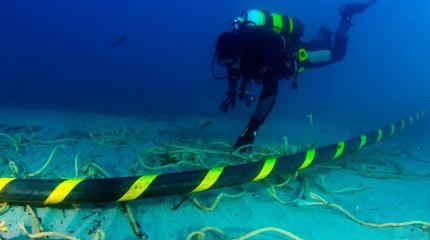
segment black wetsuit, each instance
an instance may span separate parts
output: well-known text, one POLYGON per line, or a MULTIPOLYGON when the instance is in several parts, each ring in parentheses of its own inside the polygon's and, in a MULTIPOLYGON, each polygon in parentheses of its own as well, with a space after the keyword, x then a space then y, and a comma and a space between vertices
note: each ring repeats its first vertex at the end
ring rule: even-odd
MULTIPOLYGON (((269 69, 256 80, 262 82, 262 90, 255 113, 251 118, 251 121, 254 121, 256 125, 261 126, 272 108, 276 99, 278 91, 279 80, 290 78, 295 73, 285 68, 285 62, 282 45, 279 44, 279 40, 275 39, 270 39, 270 41, 259 43, 258 48, 264 53, 258 56, 260 60, 260 64, 256 66, 258 70, 265 67, 269 69)), ((327 40, 325 37, 307 42, 301 42, 300 44, 310 53, 322 51, 326 51, 330 58, 317 62, 305 61, 304 64, 305 69, 323 67, 341 60, 345 57, 346 54, 348 38, 346 34, 347 29, 342 26, 346 23, 342 23, 341 26, 334 37, 333 44, 327 45, 323 42, 327 40)))
MULTIPOLYGON (((353 14, 343 15, 339 26, 335 34, 330 33, 326 28, 322 28, 316 38, 308 42, 299 41, 292 43, 280 34, 255 28, 240 32, 240 46, 241 50, 240 61, 233 66, 229 67, 229 94, 236 94, 240 80, 245 87, 252 78, 258 83, 262 85, 262 91, 255 112, 251 117, 247 126, 235 144, 235 148, 239 148, 245 145, 252 144, 259 128, 262 125, 274 106, 278 92, 279 79, 287 79, 297 75, 297 65, 295 69, 289 62, 289 55, 288 50, 292 48, 302 48, 306 49, 309 55, 308 59, 302 63, 305 68, 313 68, 322 67, 338 61, 344 58, 347 50, 348 37, 347 34, 348 30, 351 25, 351 18, 353 14)), ((226 111, 225 106, 221 105, 221 110, 226 111)), ((242 94, 246 90, 241 89, 242 94)))

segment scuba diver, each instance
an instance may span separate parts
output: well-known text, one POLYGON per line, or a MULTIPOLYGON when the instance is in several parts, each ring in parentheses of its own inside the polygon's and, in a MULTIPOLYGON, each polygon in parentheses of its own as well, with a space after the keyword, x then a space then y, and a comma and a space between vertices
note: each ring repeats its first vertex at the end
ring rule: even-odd
POLYGON ((248 106, 256 99, 250 92, 252 78, 258 85, 262 85, 262 90, 254 113, 251 117, 246 127, 235 143, 234 148, 243 151, 250 150, 259 129, 273 108, 277 97, 279 80, 284 79, 291 80, 291 85, 294 90, 298 88, 297 77, 307 68, 318 68, 342 60, 346 55, 348 39, 348 31, 353 24, 351 19, 354 15, 363 12, 378 0, 373 0, 366 3, 355 3, 342 5, 339 9, 341 21, 335 34, 325 27, 321 27, 319 32, 315 38, 307 42, 301 40, 304 27, 303 23, 297 18, 261 10, 251 10, 245 12, 233 22, 233 30, 221 34, 218 38, 216 44, 216 51, 213 61, 212 75, 217 79, 228 79, 228 89, 225 100, 220 104, 220 109, 223 113, 235 108, 236 98, 242 101, 248 106), (215 61, 227 70, 227 77, 216 76, 214 68, 215 61))

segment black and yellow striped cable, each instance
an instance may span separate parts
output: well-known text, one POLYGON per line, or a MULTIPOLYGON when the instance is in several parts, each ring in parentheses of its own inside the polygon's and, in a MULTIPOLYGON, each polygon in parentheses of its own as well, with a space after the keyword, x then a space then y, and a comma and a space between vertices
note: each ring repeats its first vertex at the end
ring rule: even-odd
POLYGON ((376 143, 387 137, 402 131, 422 118, 428 111, 421 112, 381 129, 344 141, 316 149, 312 149, 292 155, 275 158, 271 158, 261 161, 243 164, 184 172, 155 175, 146 175, 138 177, 105 178, 101 179, 55 179, 51 180, 45 179, 28 179, 0 178, 0 202, 19 203, 34 203, 47 205, 94 202, 120 202, 138 199, 199 192, 214 188, 218 188, 243 184, 258 181, 271 176, 288 173, 292 173, 306 168, 312 165, 331 160, 335 160, 348 153, 359 150, 368 145, 376 143))

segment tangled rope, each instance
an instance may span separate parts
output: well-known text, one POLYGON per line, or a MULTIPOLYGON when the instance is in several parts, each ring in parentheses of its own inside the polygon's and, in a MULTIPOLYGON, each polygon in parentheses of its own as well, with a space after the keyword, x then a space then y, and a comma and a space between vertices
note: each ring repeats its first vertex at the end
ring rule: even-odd
POLYGON ((417 225, 421 227, 426 230, 430 228, 430 222, 420 221, 395 222, 379 223, 381 224, 368 222, 359 219, 352 214, 343 207, 335 203, 329 202, 320 196, 315 193, 310 193, 310 198, 317 201, 313 202, 305 202, 300 205, 322 205, 335 210, 339 212, 351 220, 361 225, 370 227, 375 228, 381 228, 404 227, 413 225, 417 225))
POLYGON ((270 232, 274 232, 293 240, 303 240, 302 238, 290 232, 280 228, 274 227, 267 227, 258 229, 239 237, 229 238, 227 236, 223 231, 217 228, 208 226, 196 231, 194 231, 189 234, 186 239, 189 240, 205 240, 208 233, 212 233, 225 239, 240 240, 244 240, 249 239, 258 235, 259 235, 270 232))

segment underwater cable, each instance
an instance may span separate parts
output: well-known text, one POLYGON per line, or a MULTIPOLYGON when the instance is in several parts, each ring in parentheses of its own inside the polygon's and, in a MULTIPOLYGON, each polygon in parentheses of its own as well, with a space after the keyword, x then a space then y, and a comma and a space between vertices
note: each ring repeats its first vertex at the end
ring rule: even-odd
POLYGON ((141 198, 150 198, 199 192, 206 191, 210 189, 232 186, 259 181, 268 177, 297 172, 310 166, 324 162, 337 159, 348 153, 360 150, 364 147, 379 142, 385 138, 396 134, 411 126, 427 114, 428 110, 410 116, 400 121, 366 134, 319 148, 309 150, 291 155, 265 159, 261 161, 192 171, 155 175, 157 174, 132 177, 105 178, 93 179, 32 179, 0 178, 0 202, 52 205, 59 204, 102 202, 122 202, 135 200, 141 198))

